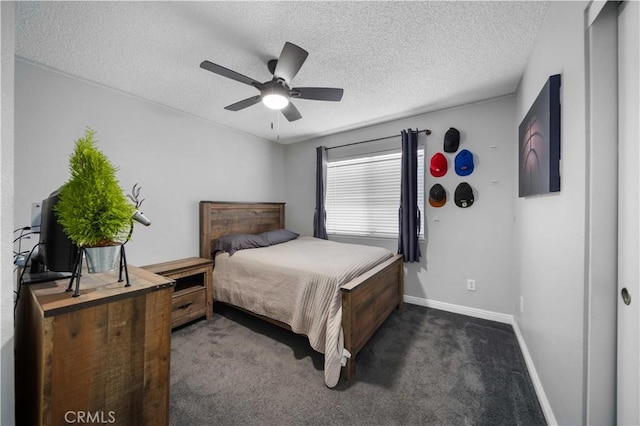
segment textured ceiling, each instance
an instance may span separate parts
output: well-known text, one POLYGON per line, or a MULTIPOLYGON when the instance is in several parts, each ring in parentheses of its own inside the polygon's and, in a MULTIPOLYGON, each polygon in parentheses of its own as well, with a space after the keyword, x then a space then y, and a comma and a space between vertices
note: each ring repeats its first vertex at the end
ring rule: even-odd
POLYGON ((511 93, 515 91, 548 8, 548 2, 429 1, 415 2, 263 2, 16 2, 16 55, 29 61, 180 110, 189 114, 270 140, 288 143, 511 93), (256 89, 199 68, 200 62, 206 59, 260 81, 271 80, 266 61, 277 57, 287 40, 309 51, 309 56, 293 82, 293 86, 344 87, 344 96, 340 103, 304 100, 294 102, 304 118, 290 123, 279 113, 258 104, 238 112, 224 110, 224 106, 258 94, 256 89))

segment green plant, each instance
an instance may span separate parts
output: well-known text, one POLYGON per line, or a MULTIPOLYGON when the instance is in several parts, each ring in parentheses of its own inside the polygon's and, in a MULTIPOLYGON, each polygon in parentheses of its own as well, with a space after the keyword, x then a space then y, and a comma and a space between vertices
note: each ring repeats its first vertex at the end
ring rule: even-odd
POLYGON ((129 203, 120 186, 116 177, 117 168, 113 166, 107 158, 96 146, 94 140, 95 131, 87 127, 85 136, 76 141, 74 151, 70 157, 69 168, 71 176, 69 181, 65 183, 60 193, 59 200, 55 207, 57 217, 65 232, 73 242, 80 246, 89 247, 112 245, 124 242, 130 229, 132 217, 135 211, 135 207, 129 203))

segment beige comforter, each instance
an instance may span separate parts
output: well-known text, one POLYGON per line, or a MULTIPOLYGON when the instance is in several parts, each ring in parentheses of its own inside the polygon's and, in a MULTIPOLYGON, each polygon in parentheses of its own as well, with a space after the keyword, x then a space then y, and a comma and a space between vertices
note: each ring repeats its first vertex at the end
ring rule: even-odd
POLYGON ((263 248, 239 250, 230 256, 226 253, 217 253, 214 273, 214 298, 250 311, 288 324, 294 332, 308 336, 311 347, 325 355, 324 375, 326 386, 333 387, 338 383, 343 353, 342 310, 340 286, 394 255, 384 248, 340 243, 309 237, 301 237, 292 241, 263 248))

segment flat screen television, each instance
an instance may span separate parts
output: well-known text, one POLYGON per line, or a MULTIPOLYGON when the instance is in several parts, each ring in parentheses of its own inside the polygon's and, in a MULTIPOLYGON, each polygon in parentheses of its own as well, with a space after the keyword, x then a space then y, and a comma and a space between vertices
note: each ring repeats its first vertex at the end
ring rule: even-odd
POLYGON ((69 238, 58 221, 54 209, 59 199, 59 195, 61 188, 51 193, 49 197, 43 200, 41 214, 41 222, 39 244, 39 261, 44 264, 47 270, 58 272, 73 272, 76 262, 78 254, 78 247, 69 238))

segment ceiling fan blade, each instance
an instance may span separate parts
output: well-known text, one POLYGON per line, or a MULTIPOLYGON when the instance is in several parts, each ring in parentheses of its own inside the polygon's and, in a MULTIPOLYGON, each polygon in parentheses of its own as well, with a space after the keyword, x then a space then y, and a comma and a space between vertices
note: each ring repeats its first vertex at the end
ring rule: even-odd
POLYGON ((283 114, 289 122, 295 121, 303 117, 301 115, 300 113, 294 105, 290 102, 289 103, 286 107, 281 110, 283 114))
POLYGON ((239 82, 259 88, 262 84, 262 83, 231 70, 206 60, 200 64, 200 67, 204 69, 239 82))
POLYGON ((253 105, 261 101, 261 95, 258 95, 253 97, 245 99, 233 104, 229 105, 224 108, 225 109, 232 111, 238 111, 253 105))
POLYGON ((300 87, 291 89, 291 96, 301 99, 315 100, 330 101, 334 101, 336 102, 341 101, 343 94, 344 90, 340 88, 331 88, 309 87, 300 87))
POLYGON ((282 50, 276 65, 274 73, 275 77, 284 79, 289 84, 298 72, 308 56, 308 52, 298 46, 288 42, 286 42, 282 50))

